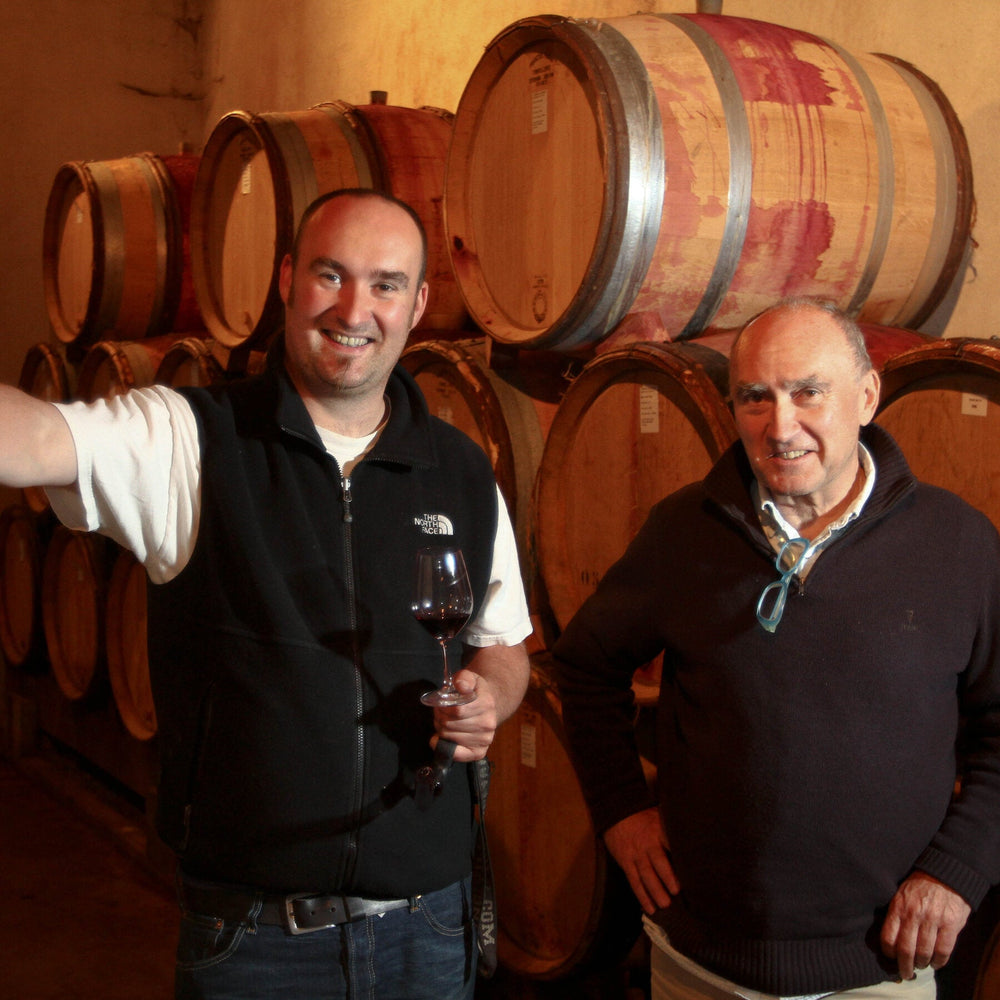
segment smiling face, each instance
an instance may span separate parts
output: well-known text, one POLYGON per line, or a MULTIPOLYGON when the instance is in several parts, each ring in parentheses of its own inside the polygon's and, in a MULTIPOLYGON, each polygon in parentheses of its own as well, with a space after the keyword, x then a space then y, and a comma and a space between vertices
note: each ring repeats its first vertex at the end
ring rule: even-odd
POLYGON ((300 236, 296 260, 286 256, 280 269, 279 288, 285 307, 286 363, 291 377, 311 412, 349 405, 362 423, 369 413, 381 415, 383 394, 390 374, 426 304, 427 284, 421 280, 423 257, 422 241, 415 223, 401 207, 380 198, 343 195, 323 203, 309 219, 300 236))
POLYGON ((878 402, 879 380, 873 369, 860 370, 857 357, 836 319, 819 308, 803 306, 773 310, 752 322, 741 335, 731 360, 731 379, 734 414, 739 435, 757 479, 767 487, 789 521, 799 529, 833 512, 851 498, 859 467, 858 430, 872 419, 878 402))

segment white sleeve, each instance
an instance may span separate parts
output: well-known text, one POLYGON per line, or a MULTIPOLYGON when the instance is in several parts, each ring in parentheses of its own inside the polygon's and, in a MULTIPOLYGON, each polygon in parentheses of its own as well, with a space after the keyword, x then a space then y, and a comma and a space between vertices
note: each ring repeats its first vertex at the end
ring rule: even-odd
POLYGON ((461 636, 461 641, 471 646, 515 645, 529 636, 532 631, 520 569, 515 537, 505 502, 498 488, 497 493, 498 509, 497 524, 493 550, 493 562, 491 579, 483 605, 461 636))
POLYGON ((76 446, 78 473, 74 486, 46 490, 55 513, 68 527, 103 533, 133 552, 155 583, 165 582, 177 575, 188 562, 196 541, 200 499, 200 451, 196 419, 186 400, 172 388, 157 385, 89 403, 79 401, 57 405, 70 428, 76 446))

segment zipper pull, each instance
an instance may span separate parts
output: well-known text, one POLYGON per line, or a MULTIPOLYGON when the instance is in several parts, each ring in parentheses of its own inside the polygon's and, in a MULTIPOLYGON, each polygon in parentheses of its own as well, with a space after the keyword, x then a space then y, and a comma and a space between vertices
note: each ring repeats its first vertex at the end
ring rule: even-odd
POLYGON ((342 478, 342 497, 344 505, 344 512, 343 519, 345 523, 351 523, 353 519, 351 511, 352 496, 351 491, 351 481, 349 477, 342 478))

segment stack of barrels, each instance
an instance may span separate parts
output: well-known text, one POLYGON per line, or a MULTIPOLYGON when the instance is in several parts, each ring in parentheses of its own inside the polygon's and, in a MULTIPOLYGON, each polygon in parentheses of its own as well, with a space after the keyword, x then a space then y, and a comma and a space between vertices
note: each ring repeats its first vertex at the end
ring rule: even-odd
MULTIPOLYGON (((93 400, 152 383, 167 351, 191 331, 197 336, 204 331, 191 280, 189 226, 190 206, 199 157, 185 150, 175 155, 136 154, 109 161, 68 162, 58 170, 50 190, 43 237, 43 276, 51 338, 30 347, 23 361, 19 386, 31 395, 51 401, 93 400)), ((123 727, 143 742, 155 734, 155 718, 145 666, 145 582, 131 570, 132 557, 101 536, 71 531, 56 523, 43 490, 25 489, 20 504, 7 509, 1 544, 4 550, 0 633, 6 662, 31 670, 48 666, 66 699, 87 708, 98 706, 112 689, 123 727)))
MULTIPOLYGON (((255 372, 282 321, 277 271, 292 241, 296 219, 315 196, 338 187, 374 187, 402 198, 418 209, 429 235, 429 277, 435 289, 415 337, 448 336, 468 322, 444 246, 442 204, 445 166, 453 115, 437 109, 390 107, 378 93, 370 105, 356 107, 340 102, 293 113, 230 113, 217 124, 202 155, 144 153, 113 160, 64 163, 55 176, 46 210, 43 269, 51 339, 29 348, 18 384, 32 395, 52 401, 94 401, 148 385, 208 385, 255 372)), ((7 663, 26 669, 49 666, 63 696, 85 708, 113 695, 118 718, 131 738, 147 742, 157 733, 146 656, 145 575, 132 555, 101 537, 56 526, 44 491, 29 488, 0 521, 3 575, 0 585, 0 638, 7 663)))
MULTIPOLYGON (((830 299, 860 319, 885 385, 879 419, 897 436, 919 476, 967 496, 1000 524, 996 469, 989 468, 1000 353, 987 339, 937 340, 915 332, 952 298, 967 261, 974 207, 970 161, 962 128, 941 90, 918 69, 893 57, 849 53, 828 40, 777 25, 712 14, 637 15, 603 21, 541 16, 513 22, 486 47, 453 114, 438 109, 332 103, 287 113, 232 113, 219 120, 200 157, 133 157, 110 163, 66 164, 56 177, 45 228, 46 291, 56 344, 35 347, 25 362, 24 388, 47 398, 94 398, 151 381, 208 383, 246 373, 282 324, 276 276, 302 210, 317 194, 360 185, 390 192, 413 204, 428 230, 431 301, 401 360, 423 388, 432 412, 468 432, 489 454, 515 524, 535 630, 533 681, 523 707, 496 740, 497 790, 488 818, 498 879, 501 962, 528 977, 555 978, 586 966, 605 944, 611 877, 562 745, 558 706, 543 653, 627 544, 656 500, 704 474, 737 436, 727 402, 727 352, 736 330, 757 311, 792 293, 830 299), (541 813, 560 817, 551 837, 536 836, 541 813)), ((105 614, 132 616, 108 636, 107 659, 142 660, 142 577, 120 554, 50 536, 27 527, 40 516, 37 496, 5 514, 4 577, 43 575, 33 592, 79 600, 80 586, 48 580, 58 562, 103 593, 105 614)), ((2 633, 20 628, 12 663, 39 645, 26 605, 7 586, 2 633)), ((137 667, 125 668, 132 702, 146 702, 125 725, 141 740, 155 734, 155 718, 137 667)), ((656 700, 653 667, 636 683, 641 702, 656 700)), ((53 670, 63 642, 45 622, 53 670)), ((77 698, 87 682, 79 675, 62 689, 77 698)))
MULTIPOLYGON (((446 230, 452 265, 478 340, 413 346, 404 356, 436 412, 479 438, 492 458, 516 521, 539 647, 548 646, 634 535, 655 501, 704 473, 737 436, 727 401, 727 354, 736 330, 757 312, 788 294, 812 295, 834 301, 861 321, 877 365, 893 372, 882 409, 921 476, 963 492, 981 479, 991 406, 975 419, 957 415, 956 396, 970 394, 998 401, 997 354, 989 343, 939 342, 914 332, 936 312, 963 271, 972 222, 972 175, 962 129, 939 88, 914 67, 885 56, 856 55, 815 36, 770 24, 710 15, 639 15, 597 22, 538 16, 516 22, 489 43, 458 104, 446 176, 446 230), (924 423, 946 423, 929 448, 924 423)), ((494 742, 495 794, 487 819, 498 876, 499 949, 504 966, 538 979, 563 978, 627 947, 636 916, 592 830, 563 740, 557 692, 543 654, 536 657, 528 697, 494 742)), ((640 707, 656 700, 656 667, 652 664, 635 683, 640 707)), ((1000 505, 993 490, 991 515, 1000 526, 1000 505)))

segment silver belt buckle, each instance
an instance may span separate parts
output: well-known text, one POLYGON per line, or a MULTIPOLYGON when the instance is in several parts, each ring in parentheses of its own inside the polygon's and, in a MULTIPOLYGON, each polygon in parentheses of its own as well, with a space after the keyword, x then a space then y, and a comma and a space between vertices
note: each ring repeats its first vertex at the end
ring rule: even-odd
POLYGON ((286 926, 290 934, 297 935, 320 931, 344 922, 348 919, 346 911, 337 919, 333 919, 336 912, 336 906, 330 907, 330 919, 315 926, 309 926, 303 927, 299 925, 296 919, 294 908, 296 902, 311 898, 307 896, 286 896, 284 902, 286 926))

